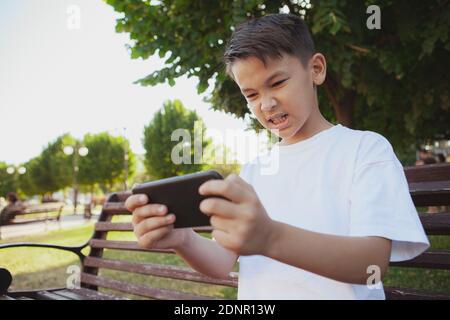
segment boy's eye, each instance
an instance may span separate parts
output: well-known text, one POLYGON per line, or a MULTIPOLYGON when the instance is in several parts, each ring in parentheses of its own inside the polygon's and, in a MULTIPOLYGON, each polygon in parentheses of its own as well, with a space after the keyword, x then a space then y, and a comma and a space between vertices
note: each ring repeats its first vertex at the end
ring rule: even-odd
POLYGON ((272 87, 274 87, 278 86, 287 80, 288 79, 285 79, 278 81, 273 84, 272 87))
MULTIPOLYGON (((272 87, 276 87, 280 85, 286 81, 289 80, 287 79, 289 78, 285 79, 275 82, 272 86, 272 87)), ((248 99, 250 99, 256 96, 257 94, 255 93, 253 93, 245 97, 248 99)))

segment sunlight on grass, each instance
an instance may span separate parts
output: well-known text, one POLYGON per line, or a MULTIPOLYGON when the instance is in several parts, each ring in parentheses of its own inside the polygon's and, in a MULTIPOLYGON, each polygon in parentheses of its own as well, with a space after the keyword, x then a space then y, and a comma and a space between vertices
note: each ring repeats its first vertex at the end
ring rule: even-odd
MULTIPOLYGON (((0 263, 2 267, 6 268, 13 274, 14 280, 10 290, 23 290, 37 288, 45 288, 65 286, 65 280, 67 277, 66 270, 69 265, 80 265, 78 257, 74 254, 70 252, 56 249, 21 247, 4 249, 0 250, 0 263)), ((82 226, 61 230, 51 231, 44 235, 40 235, 24 237, 0 241, 0 243, 25 242, 55 244, 67 246, 76 246, 84 244, 92 235, 94 223, 90 222, 82 226)), ((84 255, 89 253, 89 247, 83 250, 84 255)))
MULTIPOLYGON (((79 265, 78 259, 74 254, 59 250, 35 248, 13 248, 0 250, 0 257, 1 265, 12 272, 14 280, 10 290, 29 290, 39 288, 65 287, 65 282, 68 276, 66 270, 69 265, 79 265)), ((162 288, 230 299, 236 299, 237 289, 223 286, 201 284, 188 281, 168 279, 119 271, 101 269, 99 275, 116 279, 129 283, 145 284, 155 288, 162 288)), ((73 246, 83 244, 91 237, 93 230, 93 223, 80 227, 64 230, 52 231, 45 235, 34 236, 0 242, 0 243, 15 242, 27 242, 48 243, 73 246)), ((167 254, 110 250, 106 249, 103 255, 105 259, 125 260, 134 262, 186 266, 188 265, 181 258, 174 254, 167 254)), ((136 241, 133 232, 109 232, 107 238, 108 240, 125 241, 136 241)), ((113 222, 130 222, 130 216, 116 216, 113 222)), ((119 294, 111 290, 101 289, 104 292, 119 294)), ((140 298, 132 295, 126 295, 126 297, 135 299, 140 298)), ((203 236, 210 237, 210 233, 203 236)))

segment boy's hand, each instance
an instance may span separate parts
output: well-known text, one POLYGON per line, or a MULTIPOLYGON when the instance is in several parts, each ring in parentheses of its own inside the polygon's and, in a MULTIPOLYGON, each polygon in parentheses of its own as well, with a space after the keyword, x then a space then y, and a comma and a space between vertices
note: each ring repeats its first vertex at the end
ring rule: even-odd
POLYGON ((220 245, 240 255, 248 255, 261 254, 265 251, 270 240, 273 222, 267 214, 257 195, 252 186, 235 174, 231 174, 225 180, 210 180, 202 184, 199 189, 199 194, 211 196, 215 195, 224 197, 227 199, 215 198, 209 198, 202 201, 200 205, 200 210, 211 217, 210 222, 214 229, 212 235, 220 245))
POLYGON ((134 232, 138 240, 138 243, 141 247, 151 249, 176 249, 185 244, 193 230, 189 228, 174 229, 173 224, 175 221, 175 214, 167 214, 167 207, 161 204, 149 203, 146 194, 139 194, 128 197, 125 203, 126 208, 133 213, 132 222, 134 228, 134 232))

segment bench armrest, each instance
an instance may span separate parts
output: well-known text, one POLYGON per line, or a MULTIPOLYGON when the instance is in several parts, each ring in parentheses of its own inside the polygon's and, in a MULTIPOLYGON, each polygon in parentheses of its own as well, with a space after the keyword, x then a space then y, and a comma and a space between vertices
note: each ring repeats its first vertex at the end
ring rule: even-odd
POLYGON ((2 268, 0 268, 0 295, 2 295, 6 293, 8 289, 12 282, 12 276, 10 272, 6 269, 2 268))
POLYGON ((88 242, 80 246, 65 246, 50 244, 35 243, 23 242, 19 242, 17 243, 10 243, 0 244, 0 250, 2 249, 20 247, 36 247, 45 248, 56 249, 60 250, 69 251, 77 255, 80 259, 82 261, 84 260, 85 256, 82 252, 83 249, 88 246, 88 242))

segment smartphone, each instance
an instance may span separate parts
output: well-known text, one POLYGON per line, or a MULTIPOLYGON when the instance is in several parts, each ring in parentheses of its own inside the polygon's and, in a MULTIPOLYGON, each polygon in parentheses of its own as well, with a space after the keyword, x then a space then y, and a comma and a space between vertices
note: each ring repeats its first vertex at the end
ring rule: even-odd
POLYGON ((203 196, 199 194, 198 190, 201 184, 212 179, 224 179, 217 171, 212 170, 208 170, 185 175, 172 177, 136 185, 132 189, 132 194, 147 194, 150 203, 165 204, 168 209, 168 213, 172 213, 176 216, 174 228, 181 228, 205 226, 210 226, 210 217, 200 211, 199 206, 202 200, 208 198, 208 196, 203 196))

